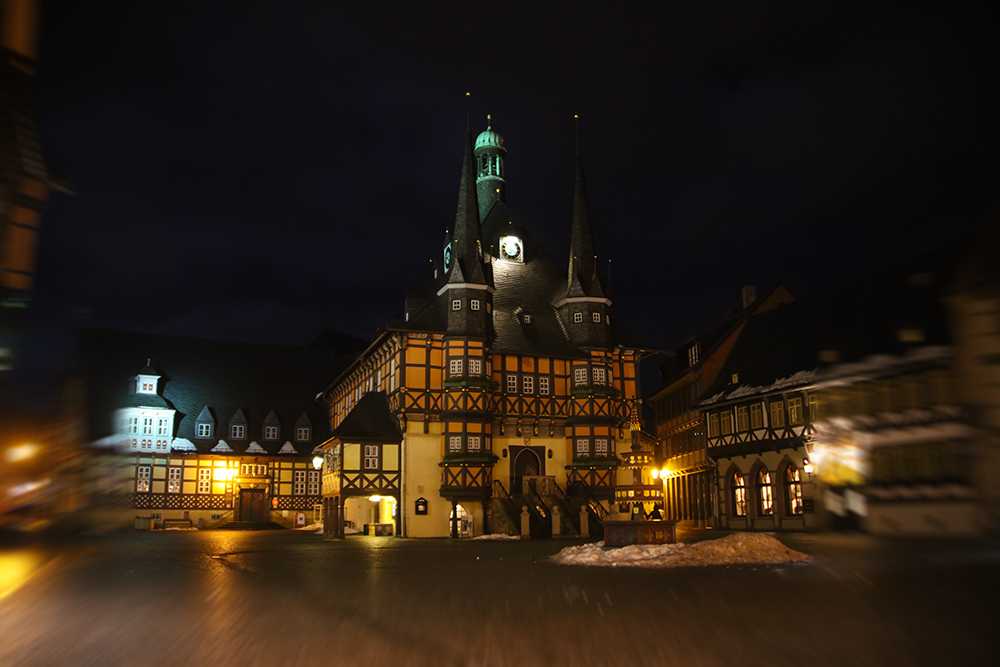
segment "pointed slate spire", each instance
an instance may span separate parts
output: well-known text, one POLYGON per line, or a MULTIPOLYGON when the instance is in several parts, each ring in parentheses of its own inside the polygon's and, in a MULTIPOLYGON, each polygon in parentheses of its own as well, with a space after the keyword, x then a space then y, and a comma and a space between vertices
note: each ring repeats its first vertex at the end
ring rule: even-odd
POLYGON ((482 259, 479 212, 476 185, 476 175, 471 128, 471 117, 467 112, 467 128, 457 209, 452 242, 453 265, 449 277, 449 283, 467 282, 477 284, 486 284, 482 259))
POLYGON ((568 296, 603 296, 597 269, 586 188, 579 146, 579 133, 577 122, 576 141, 576 161, 575 182, 568 283, 568 296))

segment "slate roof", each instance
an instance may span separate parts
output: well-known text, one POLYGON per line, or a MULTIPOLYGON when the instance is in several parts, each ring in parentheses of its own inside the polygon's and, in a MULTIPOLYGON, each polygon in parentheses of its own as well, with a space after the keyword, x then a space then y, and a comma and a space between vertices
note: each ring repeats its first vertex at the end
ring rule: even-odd
MULTIPOLYGON (((573 358, 589 358, 589 354, 571 344, 552 304, 566 292, 567 271, 554 262, 503 202, 498 200, 493 205, 483 222, 481 231, 484 253, 490 261, 495 292, 493 296, 494 351, 500 353, 573 358), (518 236, 523 242, 524 263, 504 261, 493 256, 499 246, 499 238, 510 235, 518 236), (523 324, 519 316, 524 313, 531 314, 532 324, 523 324)), ((408 290, 408 300, 411 306, 416 305, 407 321, 401 314, 389 322, 388 329, 406 331, 445 332, 447 317, 436 291, 448 281, 440 259, 435 261, 422 280, 408 290)), ((634 349, 648 349, 647 345, 632 335, 612 317, 611 331, 614 343, 634 349)))
POLYGON ((338 347, 284 347, 93 329, 81 332, 78 348, 80 368, 86 382, 86 437, 92 442, 114 434, 113 411, 139 403, 147 406, 152 396, 138 396, 129 393, 136 370, 148 359, 163 373, 158 385, 164 402, 177 410, 174 437, 189 439, 200 453, 207 453, 223 439, 240 454, 255 440, 269 453, 274 453, 287 441, 291 441, 299 454, 308 455, 313 447, 329 437, 328 407, 316 400, 317 394, 363 350, 366 344, 361 339, 332 337, 338 341, 338 347), (206 406, 212 410, 216 425, 212 439, 195 438, 195 420, 206 406), (228 420, 240 409, 247 420, 247 437, 241 441, 228 438, 228 420), (296 443, 294 428, 304 411, 314 428, 310 442, 296 443), (264 441, 263 424, 272 409, 280 422, 278 441, 264 441))
POLYGON ((967 238, 845 283, 821 290, 789 304, 748 318, 741 335, 712 386, 705 388, 702 398, 731 393, 739 388, 768 386, 781 379, 820 368, 819 354, 820 350, 837 350, 840 363, 856 362, 877 354, 900 356, 917 347, 950 345, 946 308, 941 300, 968 247, 967 238), (920 329, 924 338, 918 342, 900 342, 900 329, 920 329), (732 373, 738 373, 738 384, 732 384, 732 373))
POLYGON ((399 443, 402 439, 402 433, 398 423, 391 413, 386 394, 383 390, 374 392, 367 392, 333 432, 334 436, 342 440, 351 439, 373 439, 385 443, 399 443))

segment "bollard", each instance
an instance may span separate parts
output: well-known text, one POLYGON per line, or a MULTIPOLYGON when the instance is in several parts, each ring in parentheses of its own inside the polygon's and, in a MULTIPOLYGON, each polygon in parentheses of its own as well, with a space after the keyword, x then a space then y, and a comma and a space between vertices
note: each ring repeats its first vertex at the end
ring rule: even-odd
POLYGON ((530 516, 526 505, 522 507, 520 533, 521 539, 530 539, 530 516))
POLYGON ((580 511, 580 537, 589 537, 589 514, 585 505, 580 511))
POLYGON ((552 536, 557 537, 561 536, 561 516, 558 506, 553 505, 551 514, 552 526, 552 536))

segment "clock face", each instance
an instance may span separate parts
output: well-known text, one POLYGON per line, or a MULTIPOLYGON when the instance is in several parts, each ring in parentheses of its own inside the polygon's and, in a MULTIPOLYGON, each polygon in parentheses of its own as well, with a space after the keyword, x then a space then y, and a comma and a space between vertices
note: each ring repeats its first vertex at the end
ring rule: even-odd
POLYGON ((523 261, 523 246, 521 240, 515 236, 507 236, 500 239, 500 255, 502 259, 513 261, 523 261))
POLYGON ((452 254, 451 244, 449 243, 444 250, 444 264, 445 270, 450 269, 452 254))

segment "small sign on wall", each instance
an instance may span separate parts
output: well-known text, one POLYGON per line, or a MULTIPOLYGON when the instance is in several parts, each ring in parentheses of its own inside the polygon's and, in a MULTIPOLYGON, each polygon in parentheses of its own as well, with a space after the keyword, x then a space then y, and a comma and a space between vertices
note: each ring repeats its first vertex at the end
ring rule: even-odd
POLYGON ((415 502, 415 515, 427 515, 428 511, 428 504, 426 498, 420 497, 415 502))

